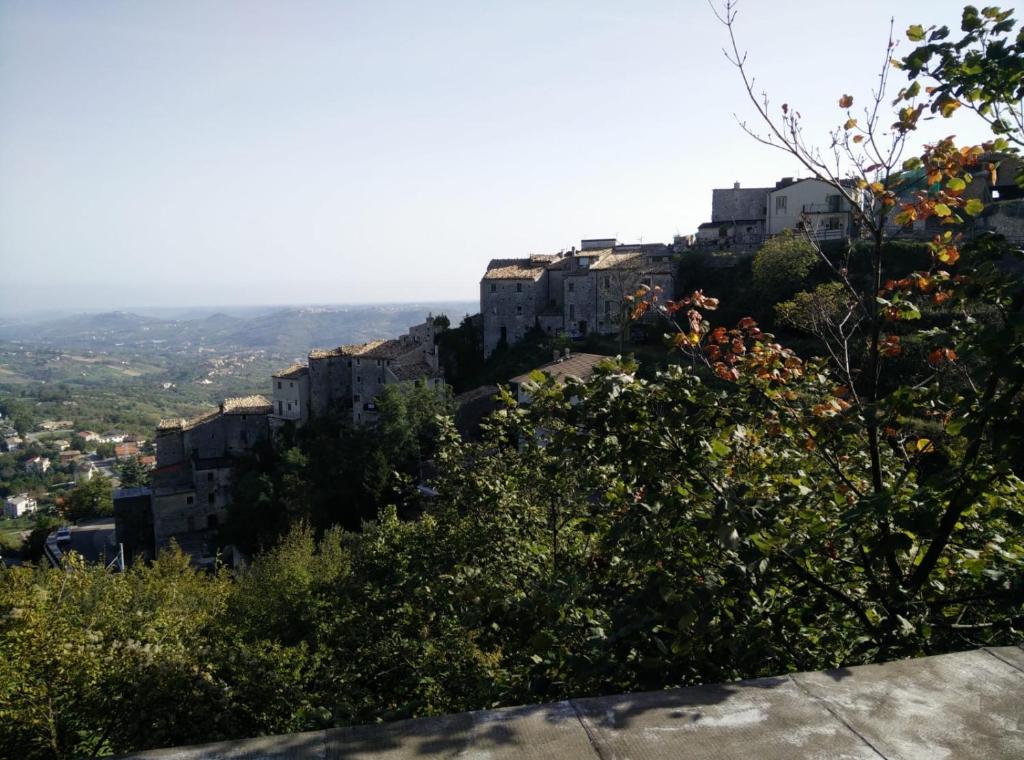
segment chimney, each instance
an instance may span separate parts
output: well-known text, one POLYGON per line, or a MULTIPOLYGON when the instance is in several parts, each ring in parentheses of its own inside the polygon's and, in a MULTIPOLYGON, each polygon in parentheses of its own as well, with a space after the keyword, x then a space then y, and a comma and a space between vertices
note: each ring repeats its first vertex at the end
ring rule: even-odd
POLYGON ((738 182, 734 182, 733 189, 736 190, 740 189, 740 182, 736 181, 738 182))

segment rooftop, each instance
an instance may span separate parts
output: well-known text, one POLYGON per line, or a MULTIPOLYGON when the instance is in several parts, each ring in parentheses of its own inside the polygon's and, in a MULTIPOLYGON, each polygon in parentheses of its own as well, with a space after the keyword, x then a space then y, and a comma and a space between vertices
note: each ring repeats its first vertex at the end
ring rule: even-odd
POLYGON ((530 372, 512 378, 509 383, 523 383, 529 381, 532 372, 538 371, 548 375, 559 382, 563 382, 569 378, 584 380, 588 379, 594 372, 595 368, 600 362, 611 358, 607 356, 587 353, 575 353, 543 365, 530 372))
POLYGON ((198 760, 202 758, 260 758, 267 760, 330 758, 397 760, 452 758, 595 760, 634 758, 638 760, 803 760, 896 760, 1024 757, 1024 648, 1000 647, 880 664, 638 694, 572 699, 551 704, 483 711, 396 722, 140 753, 131 757, 140 760, 198 760))
POLYGON ((308 373, 308 366, 300 363, 295 363, 284 369, 273 374, 272 377, 277 378, 288 379, 297 378, 308 373))
POLYGON ((243 397, 225 398, 221 405, 221 411, 226 414, 252 414, 269 413, 272 409, 272 404, 266 397, 257 394, 243 397))
POLYGON ((527 258, 509 259, 494 259, 490 261, 483 279, 488 280, 515 279, 527 279, 536 280, 541 276, 548 264, 552 263, 556 257, 536 256, 531 256, 527 258))
POLYGON ((392 373, 396 376, 399 381, 405 381, 416 380, 422 378, 427 378, 442 377, 441 371, 435 369, 425 362, 415 362, 410 364, 395 366, 391 368, 392 373))
POLYGON ((331 349, 316 349, 309 353, 309 359, 320 359, 330 357, 355 357, 377 359, 392 359, 416 348, 416 344, 403 343, 401 339, 388 339, 384 340, 376 340, 361 344, 344 345, 331 349))

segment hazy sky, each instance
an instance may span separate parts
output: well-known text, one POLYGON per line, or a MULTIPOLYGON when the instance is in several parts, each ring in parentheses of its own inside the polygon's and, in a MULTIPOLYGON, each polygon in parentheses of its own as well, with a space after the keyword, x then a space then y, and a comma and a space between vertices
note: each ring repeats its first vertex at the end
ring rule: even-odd
MULTIPOLYGON (((701 0, 608 2, 589 0, 438 2, 106 0, 0 0, 0 310, 46 307, 109 308, 141 305, 390 301, 475 298, 487 259, 566 249, 586 236, 665 242, 709 219, 712 187, 765 184, 799 171, 789 159, 744 137, 732 115, 751 116, 737 73, 721 55, 726 33, 701 0)), ((745 1, 737 25, 760 86, 803 111, 809 134, 822 136, 841 118, 835 101, 846 91, 863 101, 876 77, 892 12, 900 31, 912 22, 958 24, 960 4, 953 2, 745 1)), ((986 133, 967 117, 931 126, 978 140, 986 133)))

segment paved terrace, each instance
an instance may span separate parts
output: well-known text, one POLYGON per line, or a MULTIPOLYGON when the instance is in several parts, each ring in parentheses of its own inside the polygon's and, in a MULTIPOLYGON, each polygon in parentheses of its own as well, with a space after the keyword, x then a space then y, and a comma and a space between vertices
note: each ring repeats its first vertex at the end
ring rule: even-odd
POLYGON ((131 757, 152 760, 268 760, 330 758, 390 760, 457 758, 464 760, 503 760, 515 758, 570 760, 756 760, 839 759, 936 760, 1024 758, 1024 648, 1003 647, 821 672, 646 693, 571 700, 545 705, 476 712, 367 726, 147 752, 131 757))

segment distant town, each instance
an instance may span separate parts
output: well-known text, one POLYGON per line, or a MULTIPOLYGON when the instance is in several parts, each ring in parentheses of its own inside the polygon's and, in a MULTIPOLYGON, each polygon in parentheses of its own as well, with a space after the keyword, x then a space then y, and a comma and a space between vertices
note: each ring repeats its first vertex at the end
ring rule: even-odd
MULTIPOLYGON (((265 441, 274 441, 287 427, 300 427, 316 416, 345 415, 353 425, 372 427, 377 420, 376 398, 389 384, 414 383, 446 393, 444 362, 438 338, 449 326, 448 318, 429 314, 401 336, 309 351, 305 361, 273 371, 267 379, 270 393, 226 398, 215 408, 195 416, 161 419, 151 438, 118 431, 76 430, 71 419, 46 419, 24 437, 0 417, 0 450, 16 455, 34 442, 44 450, 21 459, 18 465, 27 473, 60 472, 66 479, 51 486, 58 493, 102 475, 113 483, 113 518, 107 521, 105 539, 91 541, 90 559, 97 561, 151 559, 172 543, 185 549, 199 567, 215 563, 221 548, 219 534, 233 497, 232 475, 237 459, 265 441), (149 474, 145 486, 120 483, 118 464, 131 460, 149 474)), ((744 187, 739 183, 712 190, 711 218, 694 233, 665 243, 624 243, 612 238, 589 238, 566 250, 489 261, 480 282, 479 313, 470 320, 480 328, 482 360, 488 360, 500 349, 516 345, 532 333, 578 342, 588 336, 620 337, 620 345, 633 342, 646 330, 657 331, 657 312, 630 319, 628 296, 653 289, 670 297, 701 283, 679 282, 679 262, 690 253, 721 252, 718 266, 732 267, 739 257, 750 256, 767 240, 788 230, 821 241, 846 241, 858 235, 858 212, 869 197, 853 182, 840 191, 821 180, 785 177, 770 187, 744 187)), ((977 181, 967 191, 986 203, 986 213, 974 224, 973 232, 994 231, 1014 240, 1024 239, 1024 223, 1004 201, 1020 200, 1022 192, 1013 181, 1019 163, 1009 158, 1001 161, 995 181, 977 181)), ((538 368, 562 379, 569 374, 586 378, 603 355, 566 352, 538 368)), ((28 517, 39 508, 39 499, 26 491, 7 495, 3 515, 12 521, 28 517)), ((45 556, 55 566, 74 543, 76 527, 56 529, 47 539, 45 556)), ((940 230, 936 216, 889 230, 894 238, 929 239, 940 230)), ((206 384, 238 360, 212 358, 206 384)), ((505 378, 522 396, 528 373, 505 378)), ((903 184, 905 194, 915 191, 914 182, 903 184)))

